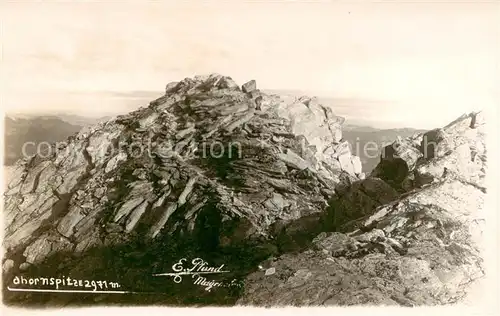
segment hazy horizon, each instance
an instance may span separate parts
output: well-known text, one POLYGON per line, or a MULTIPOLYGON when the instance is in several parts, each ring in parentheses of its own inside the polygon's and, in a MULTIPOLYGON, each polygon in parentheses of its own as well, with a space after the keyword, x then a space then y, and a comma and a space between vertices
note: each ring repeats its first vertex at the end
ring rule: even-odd
MULTIPOLYGON (((439 125, 434 125, 424 122, 417 123, 396 121, 385 121, 380 119, 374 120, 369 117, 364 119, 363 116, 370 115, 376 116, 380 110, 385 105, 390 104, 392 101, 338 98, 334 98, 305 92, 296 90, 278 90, 268 89, 263 91, 270 94, 301 96, 306 95, 312 97, 317 97, 319 102, 324 105, 331 106, 335 114, 346 118, 345 124, 351 125, 371 127, 379 129, 407 128, 422 129, 430 129, 443 126, 450 122, 439 125)), ((82 93, 69 93, 65 99, 70 99, 75 98, 79 100, 87 100, 87 102, 93 99, 97 102, 116 104, 116 107, 111 106, 112 110, 101 109, 101 111, 76 111, 69 109, 31 109, 27 111, 20 111, 12 110, 5 112, 6 116, 16 117, 53 116, 69 116, 73 115, 85 118, 94 119, 110 116, 114 116, 127 113, 149 104, 149 102, 163 95, 163 91, 131 91, 133 92, 121 93, 106 92, 82 93)), ((469 112, 465 111, 457 115, 453 119, 463 114, 469 112)))
POLYGON ((403 127, 431 128, 444 125, 466 112, 494 107, 498 102, 495 62, 500 54, 498 48, 497 3, 439 2, 356 1, 348 3, 341 1, 314 3, 297 2, 261 3, 212 1, 202 3, 172 2, 141 3, 129 2, 114 4, 104 2, 82 3, 2 3, 2 106, 7 112, 30 113, 60 112, 96 116, 125 112, 147 104, 152 98, 161 96, 166 83, 201 74, 218 73, 230 76, 240 84, 255 78, 259 89, 297 91, 331 100, 333 109, 339 115, 374 125, 389 125, 403 127))

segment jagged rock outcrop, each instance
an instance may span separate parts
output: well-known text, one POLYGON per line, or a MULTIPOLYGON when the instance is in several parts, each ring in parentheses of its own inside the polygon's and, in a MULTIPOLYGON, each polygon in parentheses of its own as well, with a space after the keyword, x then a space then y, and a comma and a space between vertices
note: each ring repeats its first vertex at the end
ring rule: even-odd
POLYGON ((480 112, 461 116, 456 120, 443 128, 430 131, 424 134, 421 144, 421 149, 423 156, 421 163, 416 167, 413 173, 414 183, 418 186, 433 182, 450 174, 454 174, 464 180, 485 190, 485 185, 484 181, 487 168, 486 161, 487 152, 485 143, 484 114, 480 112))
POLYGON ((377 168, 378 175, 398 189, 403 189, 402 183, 413 175, 415 180, 405 184, 404 193, 399 195, 379 178, 368 178, 340 191, 332 200, 329 221, 336 220, 335 231, 318 234, 309 250, 296 254, 285 254, 268 262, 265 270, 248 275, 245 291, 237 303, 272 306, 281 305, 336 305, 375 304, 407 306, 449 304, 458 302, 466 296, 469 286, 484 275, 484 267, 481 252, 485 216, 482 209, 486 191, 483 184, 486 167, 486 149, 484 145, 484 121, 480 112, 461 117, 444 128, 406 139, 399 139, 388 149, 389 153, 377 168), (425 136, 431 140, 436 150, 430 155, 425 155, 425 136), (366 188, 377 184, 380 194, 371 194, 366 188), (377 200, 385 194, 384 201, 377 200), (264 273, 271 268, 273 273, 264 273))
POLYGON ((443 128, 439 128, 404 139, 399 139, 385 148, 379 164, 372 173, 372 176, 378 177, 386 181, 400 191, 408 191, 417 186, 421 186, 440 178, 446 173, 450 172, 460 174, 462 178, 484 187, 484 180, 486 169, 486 154, 483 113, 479 112, 461 116, 443 128))
POLYGON ((97 247, 119 246, 138 240, 154 243, 159 238, 175 240, 190 238, 207 250, 252 241, 271 240, 290 224, 304 217, 319 220, 338 184, 357 180, 360 172, 357 160, 341 141, 341 119, 313 99, 285 100, 259 92, 254 81, 244 84, 242 89, 229 77, 210 74, 167 84, 165 96, 151 102, 149 106, 82 130, 62 144, 53 147, 51 155, 45 158, 38 156, 19 161, 5 194, 5 232, 4 247, 9 271, 25 263, 36 265, 59 252, 83 253, 97 247))

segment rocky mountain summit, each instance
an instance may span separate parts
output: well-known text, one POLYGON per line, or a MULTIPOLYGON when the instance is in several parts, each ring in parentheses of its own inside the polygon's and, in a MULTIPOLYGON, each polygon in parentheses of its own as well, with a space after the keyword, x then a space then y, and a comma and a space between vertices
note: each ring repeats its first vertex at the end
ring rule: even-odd
POLYGON ((309 304, 313 305, 375 303, 408 305, 449 303, 459 300, 469 282, 482 275, 482 266, 475 235, 480 230, 486 156, 480 113, 464 116, 446 127, 407 139, 401 139, 388 148, 373 176, 365 179, 359 158, 351 154, 348 143, 342 138, 343 119, 311 97, 284 98, 259 92, 253 79, 240 87, 230 77, 214 74, 186 79, 168 84, 164 96, 135 111, 83 129, 63 143, 54 144, 49 153, 18 161, 15 173, 5 192, 4 284, 9 285, 16 276, 70 276, 74 278, 114 280, 131 293, 119 296, 108 294, 42 294, 11 292, 4 287, 4 301, 13 304, 174 304, 309 304), (215 266, 224 264, 229 272, 224 278, 242 281, 240 287, 222 287, 209 292, 190 282, 177 283, 154 275, 170 271, 173 263, 182 258, 201 257, 215 266), (423 138, 430 138, 435 144, 429 156, 423 138))
POLYGON ((320 219, 336 186, 363 178, 359 158, 351 156, 347 142, 342 141, 341 126, 343 119, 334 115, 331 109, 322 106, 313 99, 285 100, 261 93, 253 80, 240 87, 230 77, 211 75, 167 84, 165 95, 144 108, 82 130, 68 139, 67 143, 54 145, 51 154, 18 161, 15 174, 5 193, 5 217, 6 227, 4 245, 7 260, 4 264, 5 270, 14 271, 39 266, 62 251, 81 257, 93 249, 138 244, 145 248, 164 243, 189 245, 203 252, 251 246, 252 256, 266 256, 296 243, 293 238, 279 245, 274 240, 288 231, 297 230, 299 244, 309 229, 318 234, 320 219), (294 226, 304 226, 302 218, 309 222, 308 227, 300 230, 294 226))

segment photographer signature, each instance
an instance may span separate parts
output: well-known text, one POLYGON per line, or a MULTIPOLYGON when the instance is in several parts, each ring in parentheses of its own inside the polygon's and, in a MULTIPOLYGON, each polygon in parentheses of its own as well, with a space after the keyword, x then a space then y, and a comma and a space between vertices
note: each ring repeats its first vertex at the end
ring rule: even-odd
POLYGON ((224 264, 217 266, 210 266, 206 261, 201 258, 195 258, 189 264, 187 258, 182 258, 171 267, 174 272, 168 273, 162 273, 152 275, 154 276, 168 276, 173 277, 173 281, 176 283, 182 283, 182 277, 186 275, 191 275, 194 280, 193 284, 205 287, 205 290, 210 292, 212 288, 220 287, 241 286, 240 282, 235 279, 229 282, 209 280, 203 275, 229 273, 230 271, 224 269, 224 264))

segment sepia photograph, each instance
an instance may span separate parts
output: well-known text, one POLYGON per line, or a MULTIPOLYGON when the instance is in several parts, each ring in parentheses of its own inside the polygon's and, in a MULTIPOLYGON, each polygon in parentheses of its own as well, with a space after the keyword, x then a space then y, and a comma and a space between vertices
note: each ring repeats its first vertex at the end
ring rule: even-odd
POLYGON ((491 187, 497 138, 497 108, 499 104, 499 1, 101 1, 5 1, 1 2, 1 106, 3 114, 2 237, 2 304, 12 314, 19 310, 63 310, 86 307, 269 307, 385 307, 412 308, 439 306, 483 306, 498 293, 489 259, 488 229, 496 220, 496 194, 491 187))

